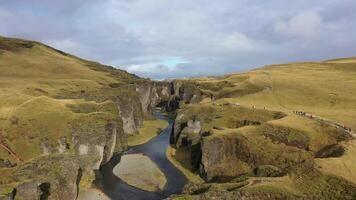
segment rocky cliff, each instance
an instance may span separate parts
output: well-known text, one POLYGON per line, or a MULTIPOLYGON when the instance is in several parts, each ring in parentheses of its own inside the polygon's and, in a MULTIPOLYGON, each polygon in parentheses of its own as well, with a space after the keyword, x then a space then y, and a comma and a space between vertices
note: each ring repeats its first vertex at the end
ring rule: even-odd
MULTIPOLYGON (((249 73, 235 74, 219 77, 207 77, 188 80, 182 90, 193 91, 181 96, 181 105, 176 115, 170 139, 171 146, 176 149, 169 151, 170 155, 192 183, 186 186, 182 195, 173 196, 169 199, 349 199, 356 198, 356 183, 353 175, 347 169, 354 167, 353 160, 350 156, 354 150, 353 145, 355 141, 346 129, 331 125, 326 119, 321 119, 312 114, 305 116, 301 115, 294 111, 295 108, 312 110, 325 114, 335 112, 323 107, 321 98, 317 102, 304 100, 313 89, 294 80, 297 75, 301 81, 307 75, 300 71, 293 73, 293 77, 288 74, 289 66, 282 65, 258 69, 249 73), (325 163, 331 164, 338 167, 334 168, 325 163), (202 182, 197 176, 203 178, 202 182), (339 162, 344 163, 342 167, 339 162)), ((297 69, 301 68, 312 74, 334 69, 330 64, 321 64, 320 69, 317 64, 303 65, 292 65, 297 69)), ((343 63, 338 67, 349 65, 350 68, 356 65, 343 63)), ((346 115, 343 120, 351 122, 346 115)), ((330 88, 322 88, 326 91, 330 88)), ((342 102, 341 97, 338 101, 342 102)))
POLYGON ((354 62, 330 61, 321 64, 309 63, 293 65, 293 74, 290 66, 273 66, 250 72, 219 77, 161 82, 146 80, 118 69, 82 59, 37 42, 0 37, 0 199, 77 199, 79 189, 90 187, 96 170, 111 159, 113 154, 127 150, 127 136, 136 134, 144 119, 149 119, 153 107, 160 106, 169 111, 178 109, 170 139, 171 145, 175 148, 180 163, 188 163, 186 167, 203 178, 206 183, 187 185, 181 198, 206 199, 312 199, 353 199, 356 195, 355 177, 350 169, 354 169, 353 154, 355 148, 354 141, 347 132, 322 121, 293 114, 294 109, 306 109, 354 124, 354 84, 344 84, 337 88, 332 80, 314 78, 339 75, 333 79, 351 80, 354 76, 354 62), (343 102, 342 106, 336 107, 334 102, 343 102), (330 86, 319 90, 321 84, 330 86), (344 88, 342 95, 335 95, 344 88), (301 80, 309 84, 300 84, 301 80))
POLYGON ((0 37, 0 119, 0 157, 1 161, 0 172, 0 199, 76 199, 80 188, 90 187, 91 183, 94 178, 94 171, 111 159, 114 153, 118 153, 127 149, 127 136, 139 133, 137 129, 142 126, 144 119, 150 118, 151 112, 155 106, 164 106, 169 110, 178 106, 179 97, 175 96, 174 84, 169 82, 156 82, 140 78, 129 73, 93 62, 84 60, 36 42, 23 40, 0 37))
POLYGON ((161 103, 169 109, 171 108, 171 101, 176 99, 173 95, 172 83, 160 83, 148 81, 141 85, 137 83, 133 86, 122 88, 106 88, 105 95, 94 95, 87 92, 85 94, 65 95, 69 99, 85 99, 85 101, 73 103, 69 103, 65 106, 75 115, 66 125, 69 132, 57 140, 57 145, 53 144, 48 137, 41 138, 40 147, 42 150, 42 154, 34 160, 18 163, 17 167, 7 169, 11 174, 8 180, 4 181, 3 199, 23 198, 26 199, 39 199, 47 195, 51 199, 75 199, 78 194, 81 180, 90 182, 94 177, 94 170, 98 170, 102 164, 104 164, 110 160, 114 153, 118 153, 127 149, 127 136, 134 134, 138 134, 137 130, 142 124, 145 117, 149 116, 153 108, 161 103), (45 186, 48 189, 40 189, 45 186), (118 92, 118 96, 113 95, 118 92))

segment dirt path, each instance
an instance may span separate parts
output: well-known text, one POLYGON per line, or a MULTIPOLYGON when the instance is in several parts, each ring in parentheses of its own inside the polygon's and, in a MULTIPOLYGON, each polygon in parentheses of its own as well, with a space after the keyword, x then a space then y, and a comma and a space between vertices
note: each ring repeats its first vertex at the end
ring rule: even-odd
POLYGON ((18 162, 23 162, 23 161, 9 146, 9 144, 8 146, 5 139, 2 135, 2 131, 0 129, 0 148, 1 148, 8 152, 11 156, 15 158, 15 160, 20 161, 18 162))
POLYGON ((345 127, 343 124, 327 119, 323 118, 319 116, 304 112, 300 111, 294 111, 294 113, 300 116, 306 117, 312 119, 313 119, 322 123, 324 123, 339 129, 341 129, 346 133, 350 135, 354 138, 356 138, 356 134, 349 128, 345 127))
POLYGON ((20 162, 24 162, 23 161, 14 151, 12 151, 10 147, 9 147, 5 144, 0 141, 0 148, 4 149, 6 151, 17 160, 20 162))

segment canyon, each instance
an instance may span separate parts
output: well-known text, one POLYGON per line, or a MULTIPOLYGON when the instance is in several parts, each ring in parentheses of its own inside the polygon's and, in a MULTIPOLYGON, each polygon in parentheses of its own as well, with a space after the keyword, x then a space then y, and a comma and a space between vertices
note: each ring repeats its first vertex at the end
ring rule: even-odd
POLYGON ((145 126, 145 120, 155 120, 153 113, 157 106, 172 115, 172 127, 166 142, 170 144, 167 151, 167 157, 184 175, 189 182, 182 191, 175 190, 168 199, 324 199, 351 199, 356 197, 356 176, 351 169, 356 168, 352 153, 356 150, 354 137, 343 128, 331 126, 329 122, 296 115, 295 110, 303 110, 355 128, 356 104, 356 59, 352 58, 314 63, 298 63, 263 67, 250 72, 227 75, 223 77, 207 77, 178 80, 156 81, 145 79, 118 69, 82 59, 37 42, 18 39, 0 37, 0 199, 77 199, 80 192, 89 191, 95 187, 96 172, 115 160, 117 154, 123 154, 130 149, 128 138, 140 136, 139 129, 145 126), (337 85, 330 80, 339 80, 340 76, 349 83, 337 85), (326 166, 336 166, 338 170, 333 170, 326 166))

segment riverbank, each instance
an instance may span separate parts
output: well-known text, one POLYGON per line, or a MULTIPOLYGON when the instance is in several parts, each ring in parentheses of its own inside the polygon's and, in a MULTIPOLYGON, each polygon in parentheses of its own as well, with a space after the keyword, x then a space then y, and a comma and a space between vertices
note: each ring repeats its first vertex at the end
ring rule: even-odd
POLYGON ((206 182, 199 176, 199 174, 192 172, 190 168, 189 167, 189 159, 185 158, 182 157, 178 158, 179 156, 176 149, 170 146, 167 148, 166 155, 168 160, 179 170, 180 170, 189 181, 189 182, 196 183, 202 183, 206 182), (185 164, 182 164, 182 162, 185 162, 185 164))
POLYGON ((165 120, 159 119, 156 119, 152 120, 145 120, 143 123, 143 127, 139 128, 138 131, 139 132, 137 135, 129 136, 128 139, 128 145, 131 146, 141 145, 146 143, 159 134, 162 130, 168 126, 168 122, 165 120))

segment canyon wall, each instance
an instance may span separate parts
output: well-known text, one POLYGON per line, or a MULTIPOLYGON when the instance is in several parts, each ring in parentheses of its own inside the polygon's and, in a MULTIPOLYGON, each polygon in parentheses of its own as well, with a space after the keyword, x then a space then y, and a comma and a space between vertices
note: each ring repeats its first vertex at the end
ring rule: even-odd
POLYGON ((1 193, 0 199, 16 199, 20 198, 27 199, 76 199, 79 189, 83 185, 90 186, 92 180, 95 178, 94 171, 100 169, 100 166, 108 162, 115 153, 119 153, 127 149, 127 137, 130 135, 138 134, 138 128, 141 127, 145 118, 150 118, 153 108, 157 106, 162 106, 168 110, 175 109, 178 105, 180 97, 175 95, 174 84, 170 82, 161 82, 145 81, 130 85, 118 86, 114 86, 102 89, 100 93, 88 91, 81 91, 77 93, 66 93, 60 94, 55 98, 66 99, 85 99, 86 102, 79 104, 71 104, 67 106, 77 115, 66 124, 71 133, 60 138, 57 145, 52 144, 49 139, 45 138, 40 142, 43 155, 11 169, 13 170, 11 176, 17 181, 12 185, 6 183, 6 190, 1 193))

